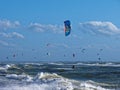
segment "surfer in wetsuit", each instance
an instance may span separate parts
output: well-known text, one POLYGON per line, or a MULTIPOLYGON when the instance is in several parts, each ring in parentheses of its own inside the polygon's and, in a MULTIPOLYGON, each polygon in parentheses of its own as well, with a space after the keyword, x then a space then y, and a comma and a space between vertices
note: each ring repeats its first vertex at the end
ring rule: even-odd
POLYGON ((75 69, 75 65, 74 66, 73 64, 72 69, 75 69))

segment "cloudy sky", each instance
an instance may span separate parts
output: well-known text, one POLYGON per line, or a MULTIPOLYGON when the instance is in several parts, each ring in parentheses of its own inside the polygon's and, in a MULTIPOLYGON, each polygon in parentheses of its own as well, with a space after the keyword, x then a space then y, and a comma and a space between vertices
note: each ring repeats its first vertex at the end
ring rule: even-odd
POLYGON ((102 0, 98 1, 94 0, 1 0, 0 3, 0 61, 56 61, 100 61, 98 60, 105 61, 119 61, 120 59, 120 19, 119 21, 120 13, 120 1, 118 0, 102 0), (72 31, 70 35, 66 37, 65 38, 64 31, 64 20, 70 20, 71 22, 72 31), (75 57, 72 56, 73 52, 75 55, 75 57))

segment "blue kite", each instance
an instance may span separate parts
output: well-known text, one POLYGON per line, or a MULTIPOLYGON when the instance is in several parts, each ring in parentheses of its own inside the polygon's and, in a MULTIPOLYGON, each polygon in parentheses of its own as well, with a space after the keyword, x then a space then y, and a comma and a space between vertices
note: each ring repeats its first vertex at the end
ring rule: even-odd
POLYGON ((64 21, 64 25, 65 29, 64 28, 65 34, 65 36, 68 36, 71 32, 71 24, 69 20, 65 20, 67 21, 64 21))

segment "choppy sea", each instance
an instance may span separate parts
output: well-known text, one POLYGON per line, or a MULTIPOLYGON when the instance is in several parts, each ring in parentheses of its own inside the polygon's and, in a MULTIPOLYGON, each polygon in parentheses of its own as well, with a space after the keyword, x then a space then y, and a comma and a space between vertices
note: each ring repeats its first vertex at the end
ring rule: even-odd
POLYGON ((1 62, 0 65, 0 90, 120 90, 120 62, 21 62, 17 63, 11 62, 1 62), (73 67, 74 64, 74 69, 73 67))

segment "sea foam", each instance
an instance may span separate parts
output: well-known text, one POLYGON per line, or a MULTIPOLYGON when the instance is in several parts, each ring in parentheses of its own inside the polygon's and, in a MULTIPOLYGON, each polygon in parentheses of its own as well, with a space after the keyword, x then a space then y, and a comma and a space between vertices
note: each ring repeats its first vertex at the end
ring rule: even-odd
POLYGON ((12 74, 6 75, 6 78, 16 80, 18 80, 22 83, 15 83, 15 80, 13 85, 13 83, 12 83, 8 85, 5 86, 7 87, 0 87, 0 90, 109 90, 104 88, 103 88, 100 86, 95 83, 97 82, 91 81, 78 81, 65 78, 55 73, 46 73, 40 72, 42 73, 39 73, 35 76, 31 77, 33 76, 25 75, 20 75, 12 74))

